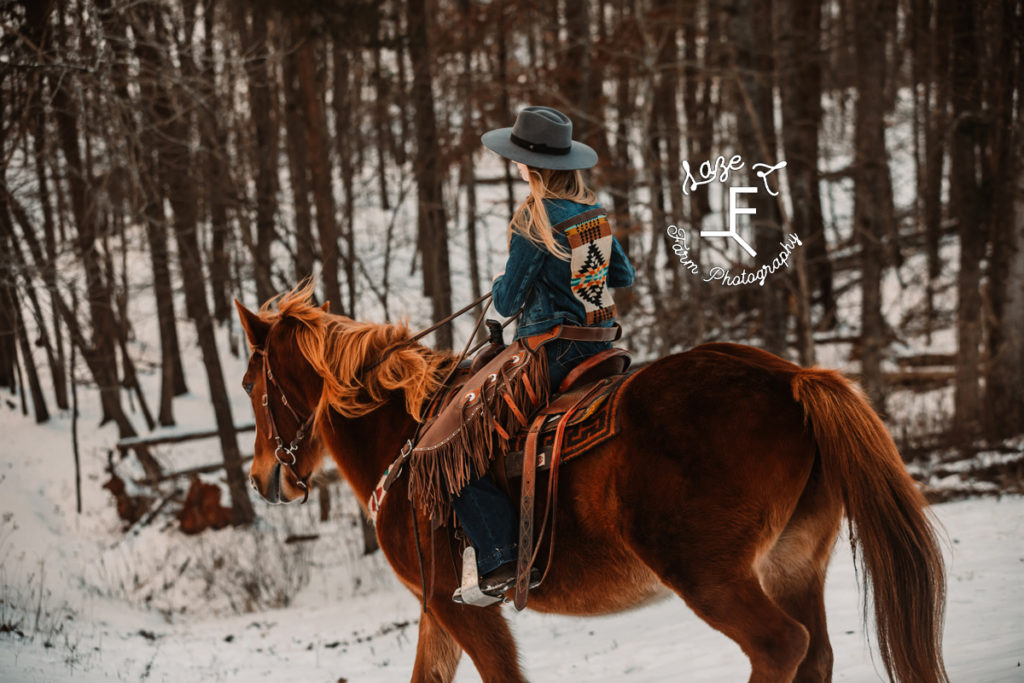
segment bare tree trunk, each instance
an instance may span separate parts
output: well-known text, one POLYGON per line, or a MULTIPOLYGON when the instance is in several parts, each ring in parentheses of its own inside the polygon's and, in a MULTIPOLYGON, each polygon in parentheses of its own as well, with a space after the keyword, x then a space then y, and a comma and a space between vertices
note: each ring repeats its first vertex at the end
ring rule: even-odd
MULTIPOLYGON (((612 42, 619 48, 613 52, 616 92, 616 126, 613 145, 609 152, 611 162, 604 172, 608 189, 612 197, 612 231, 628 256, 631 252, 631 234, 635 228, 630 209, 634 182, 629 143, 629 126, 635 114, 632 50, 640 50, 639 37, 640 33, 635 22, 635 15, 631 0, 617 0, 616 22, 612 42)), ((635 302, 636 294, 632 287, 613 290, 613 298, 620 315, 628 315, 635 302)))
POLYGON ((459 8, 464 37, 461 42, 462 68, 459 81, 462 101, 462 119, 460 183, 466 189, 466 215, 465 222, 468 244, 469 278, 473 300, 478 299, 481 295, 481 278, 477 239, 477 200, 473 159, 473 152, 478 145, 477 118, 474 114, 474 97, 473 44, 471 28, 472 16, 470 0, 459 0, 459 8))
MULTIPOLYGON (((735 46, 730 76, 734 83, 739 149, 746 160, 749 185, 760 186, 753 176, 751 166, 757 162, 775 164, 777 142, 773 114, 772 0, 733 0, 730 6, 730 32, 735 46)), ((764 349, 783 356, 786 350, 787 312, 785 288, 764 286, 758 292, 759 320, 764 349)), ((778 250, 783 237, 779 207, 774 197, 762 191, 750 195, 748 206, 756 212, 751 215, 755 249, 762 258, 778 250)))
MULTIPOLYGON (((42 309, 32 282, 30 272, 22 270, 19 266, 26 263, 16 236, 11 216, 13 212, 23 210, 17 206, 11 206, 9 200, 9 192, 5 187, 0 193, 0 219, 4 224, 0 236, 0 243, 7 242, 4 253, 11 254, 7 259, 0 260, 0 268, 8 271, 9 298, 4 298, 14 315, 14 326, 17 332, 19 348, 23 357, 30 355, 33 346, 29 344, 23 318, 19 313, 15 273, 21 271, 25 283, 24 294, 33 313, 37 325, 38 335, 37 346, 42 346, 55 382, 58 375, 53 374, 58 366, 53 350, 42 309), (1 237, 6 233, 7 237, 1 237)), ((49 417, 39 383, 38 374, 33 358, 26 358, 25 363, 33 401, 38 422, 47 421, 38 419, 39 414, 49 417)), ((21 215, 18 220, 22 225, 29 226, 28 216, 21 215)), ((63 382, 63 367, 60 367, 60 377, 63 382)))
POLYGON ((926 255, 928 266, 927 306, 928 310, 929 332, 934 321, 934 287, 941 273, 941 263, 939 251, 942 225, 942 182, 947 144, 949 95, 950 91, 950 68, 949 47, 951 38, 953 6, 955 0, 935 0, 935 28, 931 35, 928 83, 932 84, 930 101, 926 103, 925 134, 925 176, 923 203, 926 255))
MULTIPOLYGON (((418 188, 419 250, 423 257, 424 293, 431 298, 433 319, 440 320, 452 313, 447 230, 447 220, 442 188, 443 167, 440 163, 440 152, 432 89, 431 52, 425 0, 407 0, 409 50, 413 69, 413 87, 412 102, 415 110, 416 148, 414 171, 418 188)), ((436 336, 438 348, 453 348, 452 327, 450 323, 439 328, 436 336)))
MULTIPOLYGON (((564 107, 573 119, 574 137, 592 146, 598 154, 600 173, 609 165, 610 159, 608 142, 605 133, 605 122, 602 88, 603 81, 602 62, 604 55, 600 54, 604 47, 599 39, 592 34, 590 26, 594 23, 589 0, 565 0, 564 13, 566 25, 574 28, 566 32, 565 63, 573 67, 557 69, 556 76, 560 82, 558 91, 564 100, 564 107)), ((596 22, 601 25, 600 16, 596 22)))
MULTIPOLYGON (((42 209, 44 234, 48 252, 47 263, 41 274, 48 291, 55 291, 57 286, 56 269, 56 244, 54 234, 54 221, 51 203, 48 177, 46 171, 47 143, 45 112, 39 99, 33 107, 32 120, 33 130, 32 134, 35 157, 35 174, 39 189, 39 202, 42 209)), ((54 384, 55 402, 58 409, 67 410, 69 406, 66 366, 63 341, 59 326, 59 313, 51 303, 50 316, 54 330, 54 343, 53 348, 47 341, 47 352, 51 376, 54 384)), ((44 40, 40 39, 40 49, 46 46, 44 40)), ((40 79, 39 87, 44 88, 44 80, 40 79)), ((40 311, 40 325, 44 326, 42 315, 40 311)))
POLYGON ((395 3, 396 9, 388 15, 393 19, 392 26, 392 40, 395 50, 395 59, 397 66, 396 80, 394 85, 393 98, 398 110, 399 136, 389 134, 390 150, 396 164, 403 167, 408 159, 406 147, 406 143, 412 136, 410 129, 408 76, 406 66, 408 46, 401 28, 401 12, 397 10, 398 3, 395 3))
MULTIPOLYGON (((73 306, 68 306, 59 290, 54 290, 49 294, 61 318, 67 326, 72 346, 76 346, 82 351, 83 357, 94 379, 103 376, 105 371, 100 355, 86 338, 85 333, 76 316, 78 308, 76 296, 73 306)), ((44 267, 45 259, 42 248, 33 232, 26 213, 4 187, 0 186, 2 194, 21 229, 22 240, 26 242, 34 261, 34 271, 41 271, 44 267)), ((150 479, 154 480, 162 474, 161 467, 144 446, 134 449, 141 465, 150 479)), ((120 438, 126 438, 138 435, 133 426, 120 406, 119 394, 115 393, 117 411, 112 418, 117 426, 120 438)), ((15 248, 8 251, 15 271, 25 273, 30 272, 29 264, 22 256, 20 249, 15 248)), ((4 223, 0 221, 0 237, 3 236, 4 223)), ((13 233, 9 237, 16 239, 13 233)))
MULTIPOLYGON (((76 361, 75 344, 71 343, 70 348, 69 371, 71 401, 70 405, 71 415, 71 433, 73 456, 75 472, 76 513, 81 515, 82 509, 80 452, 79 444, 78 421, 79 416, 77 382, 75 371, 76 361)), ((57 335, 61 334, 58 326, 57 335)), ((73 301, 73 305, 77 305, 77 301, 73 301)))
MULTIPOLYGON (((508 16, 509 12, 507 0, 497 0, 495 7, 497 14, 497 78, 500 89, 498 112, 502 126, 508 125, 514 114, 511 109, 511 102, 508 79, 508 49, 506 35, 508 28, 508 16)), ((514 180, 510 172, 509 164, 504 164, 507 211, 509 216, 512 216, 515 210, 515 199, 513 185, 514 180)))
MULTIPOLYGON (((161 351, 161 385, 158 418, 159 425, 168 426, 176 424, 173 412, 173 397, 187 392, 177 329, 170 256, 167 240, 168 223, 164 208, 164 195, 158 179, 160 175, 156 151, 160 144, 160 134, 155 125, 143 125, 140 130, 137 157, 145 186, 140 188, 143 203, 142 210, 151 264, 161 351)), ((142 71, 139 102, 144 121, 153 122, 159 118, 154 108, 158 100, 156 85, 160 76, 154 55, 157 47, 140 42, 136 43, 136 51, 142 71)), ((135 27, 148 41, 154 40, 142 27, 135 27)), ((125 107, 138 106, 126 100, 125 107)))
POLYGON ((993 120, 984 184, 991 192, 992 217, 990 222, 993 247, 991 251, 989 280, 993 310, 985 388, 987 433, 991 439, 1000 439, 1019 433, 1024 423, 1024 392, 1019 387, 1024 374, 1024 165, 1019 161, 1024 149, 1024 131, 1021 126, 1023 109, 1019 96, 1014 100, 1014 91, 1024 94, 1024 50, 1019 39, 1024 19, 1014 16, 1013 2, 987 6, 992 13, 988 18, 989 33, 994 43, 989 65, 985 70, 991 77, 989 110, 993 120))
POLYGON ((375 17, 374 30, 374 39, 371 49, 373 66, 372 71, 372 78, 376 96, 375 98, 373 115, 375 136, 375 148, 377 159, 377 177, 381 208, 385 211, 390 209, 389 193, 386 172, 387 150, 393 143, 391 126, 387 111, 390 94, 389 80, 383 74, 381 55, 384 38, 384 29, 381 24, 383 19, 380 10, 380 5, 376 5, 378 12, 375 17))
POLYGON ((820 196, 818 166, 819 150, 818 131, 822 117, 821 102, 821 0, 783 0, 780 4, 783 14, 778 24, 784 32, 779 38, 781 59, 779 66, 783 121, 783 143, 793 212, 792 229, 804 242, 812 283, 822 307, 822 319, 818 326, 823 329, 831 329, 836 323, 831 263, 827 252, 820 196))
POLYGON ((353 158, 361 145, 361 136, 355 133, 353 120, 352 109, 358 104, 352 95, 358 88, 350 83, 350 58, 346 50, 351 38, 346 36, 343 43, 335 43, 333 51, 334 81, 333 101, 335 118, 335 146, 341 173, 342 186, 344 195, 344 225, 342 232, 345 244, 345 253, 344 264, 348 297, 347 310, 352 317, 356 317, 357 284, 355 269, 356 260, 354 215, 355 201, 354 178, 355 172, 353 158))
MULTIPOLYGON (((198 193, 193 173, 195 167, 189 151, 189 126, 193 123, 182 102, 171 99, 184 94, 170 92, 159 81, 154 88, 153 124, 160 133, 157 151, 162 184, 174 214, 174 229, 187 306, 192 315, 207 375, 211 401, 216 419, 232 507, 232 521, 236 524, 247 524, 254 518, 249 498, 247 482, 242 470, 242 458, 238 448, 230 404, 217 349, 214 323, 206 296, 202 254, 198 237, 198 193)), ((172 69, 156 52, 144 50, 140 56, 152 65, 154 74, 172 69)), ((153 11, 150 15, 156 39, 161 37, 163 18, 153 11)), ((187 53, 182 58, 192 59, 187 53)))
POLYGON ((319 239, 325 299, 334 303, 340 308, 343 304, 338 275, 339 258, 336 207, 331 184, 331 169, 329 159, 326 120, 322 99, 323 88, 317 77, 316 60, 308 16, 300 15, 293 20, 293 38, 300 41, 296 47, 296 55, 307 135, 307 148, 310 154, 310 169, 319 239))
MULTIPOLYGON (((989 375, 986 388, 987 410, 990 436, 995 439, 1008 437, 1019 433, 1024 425, 1024 394, 1021 390, 1021 380, 1024 376, 1024 165, 1017 162, 1013 196, 1013 217, 1001 246, 1008 251, 1009 267, 1002 282, 994 282, 993 286, 1002 289, 1004 301, 998 323, 1001 332, 997 346, 992 351, 989 375)), ((1015 154, 1024 154, 1024 136, 1017 135, 1015 154)))
POLYGON ((68 90, 69 82, 56 77, 53 81, 53 107, 58 125, 59 139, 68 169, 68 182, 72 213, 77 229, 75 248, 81 258, 85 277, 89 311, 92 325, 92 342, 87 352, 84 348, 82 354, 93 359, 90 365, 100 392, 101 424, 112 420, 118 424, 122 437, 134 435, 134 430, 123 410, 120 399, 114 340, 117 334, 111 304, 110 284, 104 276, 102 260, 96 246, 100 237, 98 219, 90 190, 92 182, 91 173, 84 165, 80 151, 78 122, 68 90))
POLYGON ((32 352, 32 348, 18 302, 14 300, 15 319, 16 323, 18 343, 26 375, 33 407, 33 413, 37 424, 48 422, 50 416, 42 390, 38 372, 32 352))
POLYGON ((316 248, 312 228, 312 212, 310 200, 309 156, 306 131, 303 121, 303 101, 299 81, 297 58, 294 46, 288 40, 284 50, 283 64, 284 80, 284 116, 287 140, 287 149, 295 217, 295 281, 312 276, 316 248))
MULTIPOLYGON (((658 125, 656 113, 657 109, 652 102, 647 118, 647 143, 644 147, 645 156, 644 160, 648 173, 648 183, 651 195, 651 207, 652 223, 660 228, 652 234, 651 246, 644 264, 645 275, 652 296, 656 326, 650 329, 649 348, 656 351, 659 356, 666 355, 676 341, 671 333, 671 322, 665 304, 666 297, 662 297, 657 266, 659 246, 666 244, 660 231, 662 226, 668 226, 667 214, 665 208, 665 172, 661 149, 662 137, 658 125)), ((657 86, 655 77, 652 72, 649 77, 651 81, 649 86, 652 90, 657 86)))
POLYGON ((275 238, 276 195, 277 187, 278 130, 272 118, 273 109, 270 73, 267 64, 268 39, 266 10, 257 3, 252 5, 251 31, 245 29, 244 9, 237 9, 243 40, 251 115, 255 137, 251 150, 256 171, 256 236, 253 267, 259 302, 268 299, 276 292, 272 280, 271 246, 275 238))
MULTIPOLYGON (((655 0, 646 21, 653 31, 652 38, 658 51, 655 66, 655 85, 652 106, 656 135, 665 149, 665 160, 662 171, 671 209, 662 222, 656 223, 656 231, 667 254, 671 254, 670 239, 665 229, 669 224, 682 225, 684 214, 681 174, 680 133, 678 116, 677 93, 679 54, 678 44, 679 20, 676 5, 672 0, 655 0)), ((670 256, 671 282, 670 298, 674 301, 680 301, 682 297, 682 275, 678 260, 670 256)))
POLYGON ((232 192, 227 167, 227 145, 223 142, 224 131, 217 113, 220 107, 214 52, 216 27, 214 20, 217 0, 205 0, 204 14, 204 48, 200 78, 200 90, 206 106, 200 107, 200 126, 201 150, 205 157, 203 171, 205 175, 204 194, 210 217, 211 238, 210 271, 211 291, 214 305, 213 316, 221 325, 227 322, 231 317, 230 294, 232 290, 230 281, 228 245, 231 228, 228 220, 227 205, 232 192))
POLYGON ((9 231, 9 214, 6 204, 6 188, 0 200, 0 243, 0 301, 0 386, 8 388, 12 393, 19 387, 16 373, 18 334, 17 294, 15 276, 16 268, 8 255, 12 250, 13 230, 9 231))
POLYGON ((10 303, 14 301, 16 292, 14 286, 13 278, 6 276, 0 278, 0 302, 4 302, 0 309, 0 387, 6 388, 12 393, 16 392, 18 386, 15 369, 17 346, 14 310, 10 303))
POLYGON ((889 230, 886 224, 892 220, 892 209, 884 203, 888 171, 888 158, 884 136, 884 82, 886 70, 884 51, 889 28, 883 20, 882 5, 890 0, 871 0, 870 5, 855 9, 856 70, 855 149, 854 169, 855 189, 854 225, 861 251, 861 344, 862 384, 877 411, 885 414, 885 395, 881 364, 886 341, 887 330, 881 307, 881 286, 883 255, 882 240, 889 230))
POLYGON ((980 347, 982 340, 982 302, 979 285, 981 278, 981 262, 985 252, 987 230, 979 204, 981 188, 977 184, 979 162, 975 150, 978 143, 983 141, 985 132, 980 120, 980 80, 977 47, 975 40, 975 3, 958 3, 954 7, 951 21, 953 28, 951 49, 952 69, 952 111, 953 121, 951 159, 950 207, 951 215, 957 219, 960 244, 960 258, 957 286, 958 297, 957 324, 958 347, 955 386, 956 390, 954 428, 955 437, 960 441, 967 441, 981 432, 981 398, 979 380, 980 347))

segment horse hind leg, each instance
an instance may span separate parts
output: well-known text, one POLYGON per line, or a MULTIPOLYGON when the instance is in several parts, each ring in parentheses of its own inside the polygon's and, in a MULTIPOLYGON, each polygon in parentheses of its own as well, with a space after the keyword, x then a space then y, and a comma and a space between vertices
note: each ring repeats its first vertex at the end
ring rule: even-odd
POLYGON ((750 683, 776 683, 793 679, 807 650, 809 637, 805 628, 778 608, 763 590, 756 576, 751 572, 704 581, 697 586, 680 591, 678 583, 671 577, 663 577, 684 599, 697 614, 711 625, 735 641, 749 658, 751 666, 750 683))
POLYGON ((827 499, 824 490, 817 486, 814 474, 793 516, 774 545, 757 565, 757 573, 765 590, 775 603, 807 629, 809 636, 808 651, 793 680, 799 683, 829 683, 832 679, 833 655, 827 632, 824 593, 825 574, 842 518, 842 510, 838 503, 827 499))
POLYGON ((449 683, 453 680, 463 650, 451 635, 436 619, 430 611, 422 614, 419 626, 416 655, 412 679, 413 683, 449 683))
POLYGON ((659 577, 664 584, 676 592, 698 616, 736 642, 751 661, 750 683, 776 683, 793 680, 807 650, 809 639, 807 629, 779 608, 765 592, 753 565, 754 550, 751 546, 741 547, 742 540, 739 536, 727 545, 716 545, 712 553, 708 543, 688 542, 679 536, 661 535, 658 539, 644 538, 638 534, 631 542, 634 551, 659 577))

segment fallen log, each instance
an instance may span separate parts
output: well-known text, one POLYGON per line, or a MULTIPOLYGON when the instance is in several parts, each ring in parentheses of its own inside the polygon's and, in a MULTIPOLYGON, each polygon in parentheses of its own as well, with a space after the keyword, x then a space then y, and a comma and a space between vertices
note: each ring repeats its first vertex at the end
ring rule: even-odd
MULTIPOLYGON (((167 434, 160 434, 130 437, 122 439, 117 443, 117 448, 122 454, 128 450, 144 446, 150 446, 173 443, 216 437, 219 432, 216 428, 206 430, 187 432, 189 431, 175 432, 167 434)), ((252 423, 234 427, 236 432, 254 431, 256 425, 252 423)))
MULTIPOLYGON (((155 481, 150 479, 135 479, 134 482, 139 486, 156 484, 173 479, 198 474, 208 474, 223 469, 225 465, 223 462, 216 463, 193 467, 160 475, 155 481)), ((254 455, 247 455, 242 458, 241 463, 244 465, 253 459, 254 455)))

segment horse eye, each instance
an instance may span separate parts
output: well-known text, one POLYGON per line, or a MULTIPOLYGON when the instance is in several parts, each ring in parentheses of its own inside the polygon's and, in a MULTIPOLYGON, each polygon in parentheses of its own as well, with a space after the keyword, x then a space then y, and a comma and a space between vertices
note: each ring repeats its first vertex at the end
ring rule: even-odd
POLYGON ((253 383, 243 383, 243 388, 248 395, 251 395, 254 385, 253 383))

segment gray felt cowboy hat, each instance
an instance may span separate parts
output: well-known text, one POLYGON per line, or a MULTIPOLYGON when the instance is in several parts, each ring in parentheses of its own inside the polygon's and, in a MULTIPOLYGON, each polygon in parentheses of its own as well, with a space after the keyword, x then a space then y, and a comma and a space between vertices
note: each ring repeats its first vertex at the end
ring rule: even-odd
POLYGON ((523 163, 531 167, 558 170, 569 170, 590 168, 597 164, 598 157, 594 149, 583 143, 572 140, 572 122, 566 115, 550 107, 538 106, 528 106, 520 111, 513 126, 492 130, 480 136, 482 143, 491 150, 510 160, 523 163))

